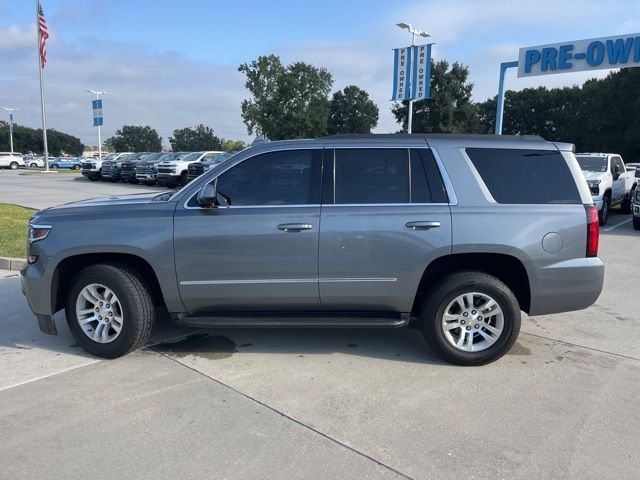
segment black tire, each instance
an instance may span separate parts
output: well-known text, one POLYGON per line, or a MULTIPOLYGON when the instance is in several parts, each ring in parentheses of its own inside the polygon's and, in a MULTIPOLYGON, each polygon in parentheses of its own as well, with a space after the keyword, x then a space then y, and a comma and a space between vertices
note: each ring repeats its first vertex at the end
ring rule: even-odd
POLYGON ((189 184, 188 176, 188 172, 184 171, 186 172, 182 172, 180 179, 179 187, 180 186, 185 186, 188 182, 189 184))
POLYGON ((640 217, 634 216, 633 219, 633 226, 634 230, 640 230, 640 217))
POLYGON ((128 183, 133 184, 138 184, 140 183, 139 180, 133 178, 129 178, 131 179, 128 179, 128 183))
POLYGON ((154 305, 145 282, 139 273, 125 265, 115 264, 96 264, 85 268, 73 278, 66 305, 66 316, 68 325, 75 339, 85 350, 94 355, 106 358, 115 358, 126 354, 143 346, 149 339, 156 315, 154 305), (82 289, 91 283, 99 283, 111 289, 119 299, 122 308, 123 318, 122 330, 118 336, 109 343, 98 343, 87 336, 79 325, 75 309, 76 301, 82 289))
POLYGON ((15 170, 18 169, 19 166, 17 162, 11 162, 10 164, 10 168, 11 170, 15 170))
POLYGON ((58 165, 56 164, 52 164, 54 165, 50 165, 50 168, 54 170, 57 170, 58 169, 58 165))
POLYGON ((603 204, 602 209, 598 212, 599 224, 600 226, 604 226, 607 224, 609 216, 610 210, 610 199, 609 195, 605 195, 603 199, 603 204))
POLYGON ((28 166, 31 168, 36 168, 39 166, 35 163, 32 163, 28 166))
POLYGON ((632 204, 635 193, 635 188, 633 188, 627 196, 626 195, 621 206, 621 213, 626 214, 631 214, 633 210, 633 206, 632 204))
POLYGON ((81 166, 79 165, 74 165, 72 168, 77 171, 78 170, 80 170, 81 166))
POLYGON ((430 347, 444 360, 454 364, 470 366, 487 364, 500 358, 511 348, 517 339, 520 330, 521 320, 521 314, 519 304, 512 291, 501 281, 495 277, 481 272, 473 271, 463 271, 448 275, 440 280, 424 299, 420 313, 423 334, 430 347), (475 292, 487 295, 496 301, 502 310, 504 323, 502 332, 494 344, 483 350, 475 352, 464 351, 457 348, 448 341, 442 327, 442 318, 448 305, 458 296, 468 292, 475 292))

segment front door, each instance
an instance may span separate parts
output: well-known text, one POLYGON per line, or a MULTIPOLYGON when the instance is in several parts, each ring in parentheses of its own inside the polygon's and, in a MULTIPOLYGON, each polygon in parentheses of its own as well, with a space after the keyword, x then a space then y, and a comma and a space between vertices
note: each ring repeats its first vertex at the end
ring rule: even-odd
POLYGON ((319 261, 319 280, 321 301, 324 309, 363 311, 409 312, 422 274, 430 261, 451 251, 451 216, 446 193, 435 159, 428 148, 344 149, 337 148, 325 152, 325 171, 333 172, 332 182, 325 177, 324 185, 332 185, 329 195, 323 193, 319 261))
POLYGON ((176 210, 174 226, 174 243, 177 278, 182 299, 188 310, 194 314, 221 311, 272 311, 316 309, 319 305, 317 256, 318 252, 320 209, 320 186, 322 149, 307 149, 264 153, 248 158, 225 171, 215 179, 220 206, 200 209, 195 195, 182 207, 176 210))

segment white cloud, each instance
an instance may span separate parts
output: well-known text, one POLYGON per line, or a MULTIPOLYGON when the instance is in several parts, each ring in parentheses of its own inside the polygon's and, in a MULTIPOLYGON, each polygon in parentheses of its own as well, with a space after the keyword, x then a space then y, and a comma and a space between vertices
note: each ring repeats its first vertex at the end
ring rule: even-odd
MULTIPOLYGON (((264 54, 277 53, 286 62, 300 60, 326 67, 335 76, 334 90, 353 83, 367 90, 380 109, 379 132, 393 132, 399 128, 390 112, 391 68, 391 48, 408 44, 408 34, 394 26, 397 21, 409 21, 431 33, 435 42, 434 57, 469 64, 476 101, 496 95, 500 62, 515 60, 520 46, 640 31, 640 3, 621 0, 598 1, 570 0, 539 0, 535 2, 496 0, 429 0, 389 4, 389 14, 368 25, 349 43, 331 41, 331 31, 324 34, 330 40, 273 49, 266 40, 264 54)), ((95 144, 96 131, 91 124, 88 88, 107 90, 104 106, 106 124, 103 133, 105 139, 123 124, 150 124, 166 139, 175 128, 202 123, 211 125, 219 135, 229 138, 248 138, 240 116, 240 102, 247 96, 242 75, 232 66, 192 60, 177 52, 158 52, 154 46, 87 36, 69 44, 53 32, 48 45, 49 62, 45 71, 48 121, 50 126, 77 135, 87 144, 95 144)), ((0 105, 17 106, 16 121, 28 125, 39 126, 39 100, 34 26, 14 26, 0 27, 0 105)), ((518 79, 512 71, 507 78, 507 89, 517 89, 541 85, 549 87, 579 84, 588 78, 605 76, 607 71, 518 79)), ((90 9, 96 9, 102 18, 110 18, 109 2, 87 3, 76 1, 53 13, 58 28, 72 28, 78 18, 86 18, 90 9)))

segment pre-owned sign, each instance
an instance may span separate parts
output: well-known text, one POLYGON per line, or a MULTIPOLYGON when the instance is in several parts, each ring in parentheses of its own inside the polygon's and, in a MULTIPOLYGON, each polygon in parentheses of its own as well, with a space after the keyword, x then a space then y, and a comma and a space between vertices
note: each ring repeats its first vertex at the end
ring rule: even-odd
POLYGON ((640 33, 634 34, 589 39, 530 47, 519 49, 518 70, 518 77, 524 77, 593 70, 632 67, 640 67, 640 33))

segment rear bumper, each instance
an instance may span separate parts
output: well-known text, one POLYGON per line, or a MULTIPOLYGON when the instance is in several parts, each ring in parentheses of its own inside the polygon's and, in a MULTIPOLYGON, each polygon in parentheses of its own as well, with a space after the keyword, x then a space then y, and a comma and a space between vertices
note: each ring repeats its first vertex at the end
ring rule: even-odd
POLYGON ((581 258, 564 261, 552 264, 537 270, 537 278, 531 282, 531 299, 529 315, 533 316, 557 313, 585 309, 595 303, 602 291, 604 278, 604 265, 600 259, 596 258, 581 258))

